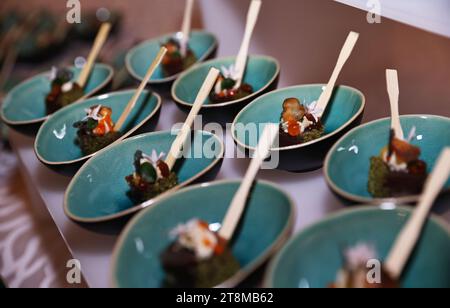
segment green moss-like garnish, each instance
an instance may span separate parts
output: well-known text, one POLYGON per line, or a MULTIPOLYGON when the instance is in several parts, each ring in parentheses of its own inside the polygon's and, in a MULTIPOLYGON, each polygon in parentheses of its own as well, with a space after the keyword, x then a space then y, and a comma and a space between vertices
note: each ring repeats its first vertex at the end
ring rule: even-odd
POLYGON ((207 260, 198 262, 194 264, 188 265, 182 268, 173 268, 171 269, 165 268, 166 272, 166 276, 164 284, 165 287, 174 288, 180 287, 199 288, 209 288, 214 287, 222 283, 231 277, 240 270, 240 264, 229 249, 227 248, 222 254, 214 256, 207 260))
POLYGON ((79 130, 77 138, 75 142, 79 147, 84 155, 89 155, 94 153, 102 149, 111 144, 120 138, 123 135, 119 132, 112 131, 103 136, 97 136, 93 134, 86 134, 79 130))
POLYGON ((322 126, 319 128, 315 128, 309 131, 305 132, 301 135, 302 141, 302 143, 306 143, 317 139, 323 136, 324 132, 324 127, 322 126))
POLYGON ((370 162, 370 166, 368 184, 368 190, 371 195, 376 198, 386 198, 391 196, 391 192, 389 188, 386 184, 390 171, 389 166, 385 163, 381 157, 371 157, 370 162))
POLYGON ((131 177, 127 177, 127 181, 130 187, 130 189, 127 194, 131 200, 135 203, 142 203, 151 199, 173 188, 178 185, 178 179, 176 173, 171 172, 169 176, 165 178, 159 178, 155 183, 150 183, 143 181, 138 182, 140 183, 135 183, 131 177))

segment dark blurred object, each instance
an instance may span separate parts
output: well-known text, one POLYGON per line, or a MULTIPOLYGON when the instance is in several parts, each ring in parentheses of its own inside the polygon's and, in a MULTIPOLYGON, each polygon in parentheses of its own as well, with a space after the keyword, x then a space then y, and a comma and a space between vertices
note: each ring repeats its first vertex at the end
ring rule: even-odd
POLYGON ((70 26, 64 18, 58 18, 46 11, 38 13, 36 26, 30 31, 26 33, 21 41, 18 45, 19 55, 19 60, 32 61, 39 60, 55 54, 65 43, 70 30, 70 26))
POLYGON ((98 32, 99 29, 102 23, 107 22, 111 23, 112 27, 111 34, 115 34, 119 29, 122 18, 121 14, 118 12, 112 11, 102 8, 96 11, 84 12, 81 16, 81 23, 73 25, 72 32, 73 37, 78 39, 85 40, 93 40, 98 32))
POLYGON ((44 10, 25 14, 21 14, 15 11, 7 12, 0 16, 0 44, 2 48, 0 51, 0 59, 4 61, 7 51, 12 45, 17 53, 17 61, 39 61, 52 55, 60 49, 64 44, 68 36, 69 31, 71 27, 63 18, 57 18, 47 11, 44 10))
POLYGON ((0 278, 0 289, 2 289, 6 288, 6 285, 3 281, 1 277, 0 278))
POLYGON ((6 33, 7 33, 13 28, 18 25, 22 22, 23 16, 21 15, 16 11, 9 11, 9 12, 1 14, 0 17, 0 40, 4 37, 6 33))

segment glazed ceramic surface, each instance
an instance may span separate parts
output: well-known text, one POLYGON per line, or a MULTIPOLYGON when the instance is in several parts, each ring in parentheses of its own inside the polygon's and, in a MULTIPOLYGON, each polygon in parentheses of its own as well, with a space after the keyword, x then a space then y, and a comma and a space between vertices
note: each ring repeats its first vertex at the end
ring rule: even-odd
MULTIPOLYGON (((336 143, 327 156, 324 170, 327 181, 331 188, 339 195, 354 202, 367 203, 379 203, 389 201, 388 199, 373 199, 367 188, 371 156, 378 156, 383 148, 388 145, 390 128, 390 119, 386 118, 365 124, 351 131, 336 143)), ((450 146, 450 118, 430 115, 408 115, 401 117, 402 127, 407 137, 414 126, 416 131, 411 143, 420 147, 422 152, 420 158, 426 162, 430 173, 436 160, 443 148, 450 146)), ((418 196, 406 196, 401 198, 397 198, 395 202, 410 202, 418 200, 418 196)), ((445 189, 450 190, 450 179, 446 185, 445 189)))
MULTIPOLYGON (((307 143, 274 149, 279 152, 280 158, 279 169, 291 171, 307 171, 321 167, 325 156, 327 152, 338 138, 353 127, 358 125, 361 121, 365 105, 364 95, 359 91, 353 88, 345 86, 339 86, 335 90, 327 109, 322 119, 325 129, 325 134, 320 138, 307 143)), ((267 123, 275 123, 279 124, 284 100, 293 97, 299 99, 304 104, 308 105, 317 100, 322 92, 323 85, 301 85, 273 91, 255 100, 241 111, 234 120, 232 130, 233 137, 239 148, 247 151, 253 151, 258 143, 259 137, 267 123), (248 132, 255 124, 258 132, 258 138, 252 138, 248 132)))
MULTIPOLYGON (((126 65, 128 70, 133 77, 139 80, 143 80, 152 59, 155 58, 160 49, 161 44, 165 43, 172 37, 174 37, 175 33, 166 35, 150 40, 144 42, 129 51, 126 57, 126 65)), ((197 58, 198 62, 204 61, 214 54, 217 48, 217 40, 214 35, 203 31, 192 31, 189 42, 189 46, 197 58)), ((165 76, 160 65, 156 70, 149 82, 151 84, 165 83, 174 81, 179 75, 165 76)))
MULTIPOLYGON (((62 165, 75 163, 85 159, 95 154, 84 156, 79 146, 75 144, 77 129, 73 127, 73 124, 86 118, 86 110, 93 106, 100 105, 110 107, 113 111, 112 118, 115 124, 118 120, 126 106, 134 94, 133 90, 101 95, 67 107, 57 112, 42 125, 38 133, 35 143, 35 151, 38 157, 43 163, 53 165, 62 165)), ((154 127, 157 122, 161 105, 161 99, 159 95, 145 90, 140 97, 124 125, 122 131, 122 137, 119 141, 129 136, 138 130, 142 126, 148 122, 152 122, 150 126, 154 127)))
MULTIPOLYGON (((173 195, 163 199, 156 203, 154 207, 144 211, 131 222, 121 236, 114 253, 112 268, 113 285, 119 287, 161 287, 164 279, 164 273, 159 260, 159 255, 171 242, 170 232, 181 223, 185 223, 193 218, 199 218, 212 224, 221 223, 232 199, 240 183, 232 180, 206 184, 184 189, 173 195)), ((288 196, 272 184, 265 182, 258 182, 251 195, 245 215, 232 243, 232 251, 242 267, 241 271, 224 283, 223 286, 234 286, 253 271, 283 244, 292 229, 295 214, 294 206, 288 196)))
MULTIPOLYGON (((285 246, 273 261, 267 273, 266 280, 266 287, 287 288, 324 288, 334 281, 337 273, 342 266, 341 249, 363 242, 369 244, 374 245, 378 252, 380 260, 385 259, 396 237, 409 217, 411 210, 404 207, 399 207, 394 209, 386 210, 379 208, 360 208, 340 213, 316 224, 297 235, 285 246)), ((450 230, 448 225, 432 217, 427 222, 422 236, 401 280, 401 286, 407 288, 436 287, 450 288, 450 262, 450 230)))
MULTIPOLYGON (((45 99, 51 88, 51 82, 49 78, 51 72, 47 72, 36 76, 23 82, 11 90, 6 97, 1 108, 1 115, 3 120, 8 124, 13 126, 18 125, 29 125, 42 122, 47 118, 46 110, 45 99)), ((110 66, 102 64, 96 64, 93 70, 84 90, 85 96, 76 102, 81 101, 95 94, 108 85, 112 78, 113 74, 113 70, 110 66)), ((71 69, 74 74, 74 80, 76 80, 82 69, 72 67, 71 69)))
MULTIPOLYGON (((124 178, 134 172, 134 156, 136 151, 140 150, 150 155, 154 149, 158 153, 168 153, 172 144, 176 137, 176 132, 165 131, 146 134, 133 137, 101 151, 86 163, 73 178, 65 194, 65 213, 74 220, 88 223, 105 221, 125 216, 142 209, 143 205, 135 205, 127 196, 129 186, 124 178)), ((174 169, 178 177, 179 184, 176 189, 183 187, 196 180, 214 178, 218 171, 222 161, 224 149, 222 142, 216 135, 202 131, 196 131, 192 137, 191 145, 186 147, 184 158, 179 159, 174 169)))

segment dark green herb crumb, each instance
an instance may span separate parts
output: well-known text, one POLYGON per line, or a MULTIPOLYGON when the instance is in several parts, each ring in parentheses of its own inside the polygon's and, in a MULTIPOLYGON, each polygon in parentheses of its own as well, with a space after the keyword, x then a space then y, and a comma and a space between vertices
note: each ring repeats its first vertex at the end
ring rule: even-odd
POLYGON ((130 187, 130 189, 127 194, 132 201, 137 204, 142 203, 151 199, 173 188, 178 185, 178 179, 176 173, 170 172, 169 176, 158 179, 155 183, 150 183, 142 179, 136 180, 133 175, 126 177, 126 180, 130 187))
POLYGON ((178 244, 174 242, 161 256, 162 264, 166 273, 166 277, 163 286, 171 288, 187 287, 192 288, 209 288, 214 287, 222 283, 234 275, 240 268, 240 264, 233 255, 230 249, 226 248, 224 252, 219 255, 215 255, 209 259, 204 261, 197 261, 192 252, 184 248, 180 248, 178 244))
POLYGON ((323 136, 325 132, 325 129, 323 125, 320 125, 320 126, 309 131, 307 131, 303 133, 297 137, 294 137, 285 132, 281 126, 280 124, 280 147, 284 147, 289 146, 305 143, 315 140, 323 136))
POLYGON ((371 195, 376 198, 386 198, 391 196, 391 191, 387 184, 388 178, 390 171, 389 166, 385 163, 381 157, 371 157, 370 161, 370 165, 368 185, 368 190, 371 195))
POLYGON ((98 136, 90 133, 86 134, 84 130, 79 130, 76 137, 75 144, 79 146, 81 150, 84 155, 89 155, 95 153, 113 143, 123 135, 119 132, 112 131, 103 136, 98 136))

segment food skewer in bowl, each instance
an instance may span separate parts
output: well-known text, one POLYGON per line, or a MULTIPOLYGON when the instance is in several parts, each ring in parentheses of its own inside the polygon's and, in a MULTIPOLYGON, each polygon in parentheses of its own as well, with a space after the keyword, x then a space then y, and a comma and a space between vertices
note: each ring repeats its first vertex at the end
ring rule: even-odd
POLYGON ((391 127, 396 137, 402 140, 404 139, 404 133, 401 125, 399 111, 399 87, 398 74, 397 70, 389 69, 386 72, 387 88, 389 97, 391 114, 391 127))
POLYGON ((76 82, 72 82, 73 73, 66 69, 59 70, 54 68, 51 77, 52 80, 50 93, 46 96, 45 103, 46 101, 47 114, 51 114, 64 107, 76 101, 84 96, 84 89, 88 81, 95 64, 97 58, 108 37, 111 27, 111 23, 103 23, 99 30, 86 62, 82 69, 76 82))
POLYGON ((84 119, 78 122, 74 123, 74 127, 78 129, 75 142, 81 149, 84 155, 89 155, 98 151, 109 145, 119 139, 122 135, 123 127, 137 103, 143 92, 148 81, 154 73, 167 51, 166 47, 161 47, 159 52, 149 67, 145 77, 123 111, 116 124, 113 123, 112 116, 113 110, 106 106, 98 105, 92 106, 86 110, 87 115, 84 119))
POLYGON ((385 262, 385 269, 394 280, 399 280, 406 265, 421 235, 424 226, 434 202, 448 179, 450 175, 450 149, 448 146, 441 154, 431 174, 427 180, 424 191, 421 196, 420 200, 412 215, 398 236, 385 262))
POLYGON ((179 32, 173 37, 169 38, 169 40, 162 45, 168 49, 168 52, 164 58, 162 64, 163 70, 166 76, 170 76, 175 75, 187 69, 194 64, 197 60, 195 55, 189 47, 189 43, 191 28, 192 17, 194 2, 194 0, 186 0, 186 3, 181 32, 179 32))
POLYGON ((388 145, 382 149, 380 155, 371 157, 368 184, 368 190, 371 195, 376 198, 388 198, 419 194, 423 189, 427 176, 427 165, 424 161, 420 159, 421 149, 411 143, 415 136, 415 128, 414 126, 406 139, 400 122, 399 110, 399 89, 398 74, 396 70, 389 69, 386 71, 387 87, 390 101, 391 117, 391 129, 389 133, 388 145))
POLYGON ((191 27, 192 17, 194 2, 194 0, 187 0, 184 14, 182 28, 181 32, 180 47, 180 51, 182 55, 182 56, 186 56, 188 50, 188 46, 189 38, 191 27))
POLYGON ((318 116, 322 117, 327 107, 332 95, 338 78, 345 64, 349 58, 357 42, 359 37, 359 33, 351 31, 348 36, 344 45, 341 51, 335 67, 329 81, 317 102, 318 116))
POLYGON ((329 286, 336 288, 397 288, 401 286, 401 276, 409 259, 421 236, 422 231, 433 204, 447 180, 450 174, 450 148, 446 148, 442 152, 434 169, 428 180, 419 202, 401 231, 399 233, 391 248, 387 258, 381 266, 378 278, 373 281, 368 280, 368 274, 367 261, 378 259, 376 248, 372 245, 361 242, 357 245, 347 249, 343 252, 344 262, 344 267, 339 271, 335 282, 329 286))
POLYGON ((253 93, 253 88, 250 84, 243 83, 248 57, 250 43, 255 26, 258 18, 262 3, 262 0, 252 0, 248 13, 247 18, 245 31, 241 46, 234 65, 228 68, 224 67, 222 68, 222 72, 216 83, 214 90, 210 95, 211 102, 216 103, 221 103, 242 98, 247 96, 253 93))
POLYGON ((121 115, 114 128, 115 131, 120 131, 126 120, 133 109, 135 107, 136 103, 144 90, 148 82, 152 76, 166 54, 168 50, 164 47, 162 47, 156 57, 151 64, 143 80, 140 84, 134 95, 129 102, 121 115))
POLYGON ((240 268, 239 262, 233 255, 229 244, 232 239, 244 211, 256 176, 263 162, 268 156, 274 141, 279 133, 277 125, 270 124, 265 127, 256 151, 244 178, 233 198, 220 228, 218 232, 207 222, 195 218, 177 228, 173 232, 177 239, 165 249, 161 255, 162 266, 166 272, 165 285, 169 287, 213 287, 219 285, 234 275, 240 268))
POLYGON ((183 152, 183 146, 188 139, 194 121, 213 86, 219 74, 218 69, 212 68, 205 80, 195 100, 193 107, 181 129, 172 143, 167 157, 163 160, 164 153, 157 153, 153 150, 150 156, 145 154, 140 150, 136 151, 134 161, 135 172, 125 178, 130 188, 128 192, 128 196, 134 203, 139 204, 144 208, 151 204, 154 197, 173 188, 178 185, 178 178, 176 174, 173 170, 176 162, 183 152))
POLYGON ((321 120, 326 110, 332 96, 338 78, 345 64, 349 58, 359 38, 359 34, 352 31, 349 34, 342 48, 335 67, 330 79, 328 83, 323 90, 318 100, 308 105, 294 97, 286 99, 283 103, 283 109, 280 120, 280 146, 290 146, 309 142, 319 138, 324 134, 325 128, 321 120))

